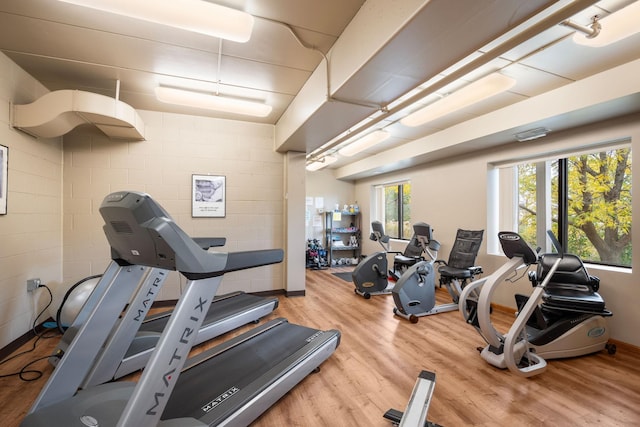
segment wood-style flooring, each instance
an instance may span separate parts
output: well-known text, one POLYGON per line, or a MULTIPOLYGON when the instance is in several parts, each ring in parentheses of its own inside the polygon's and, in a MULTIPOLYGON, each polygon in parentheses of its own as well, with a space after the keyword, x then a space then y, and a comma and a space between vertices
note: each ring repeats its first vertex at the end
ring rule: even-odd
MULTIPOLYGON (((418 374, 424 369, 436 373, 436 384, 428 419, 443 426, 640 426, 640 353, 637 348, 619 343, 617 354, 611 355, 605 351, 592 355, 562 360, 550 360, 546 373, 527 379, 492 367, 481 359, 477 349, 485 343, 475 329, 466 324, 457 311, 421 318, 416 325, 392 315, 393 301, 392 296, 377 296, 367 300, 355 294, 353 285, 330 273, 343 270, 330 269, 320 271, 308 270, 306 276, 306 297, 281 298, 279 308, 268 318, 285 317, 291 322, 321 329, 338 329, 343 334, 339 348, 321 367, 320 372, 310 375, 251 425, 258 426, 387 426, 391 424, 381 416, 388 408, 404 409, 418 374)), ((27 383, 14 376, 0 379, 0 426, 18 426, 52 369, 45 360, 33 364, 30 368, 44 371, 42 378, 27 383)), ((54 348, 58 338, 38 341, 35 351, 0 365, 0 374, 14 372, 33 360, 46 355, 54 348)), ((514 315, 496 310, 493 315, 498 329, 506 330, 514 315)), ((442 302, 447 302, 447 294, 442 291, 442 302)), ((31 342, 18 351, 31 348, 31 342)))

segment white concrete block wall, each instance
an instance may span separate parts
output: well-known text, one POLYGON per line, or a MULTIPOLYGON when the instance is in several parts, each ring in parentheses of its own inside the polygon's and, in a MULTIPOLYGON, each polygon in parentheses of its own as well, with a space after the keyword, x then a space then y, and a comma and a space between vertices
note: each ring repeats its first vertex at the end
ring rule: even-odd
MULTIPOLYGON (((273 152, 273 126, 267 125, 146 111, 139 111, 145 124, 147 140, 142 142, 125 142, 111 141, 94 129, 76 130, 64 137, 64 279, 70 284, 83 277, 103 272, 110 259, 98 209, 105 196, 113 191, 134 190, 146 192, 159 201, 181 227, 192 236, 216 236, 228 238, 224 251, 240 251, 258 249, 283 248, 283 155, 273 152), (191 186, 192 174, 226 175, 226 218, 191 218, 191 186)), ((224 277, 219 293, 241 290, 252 292, 284 289, 283 264, 230 273, 224 277)), ((173 273, 160 294, 159 299, 176 299, 186 280, 173 273)))
MULTIPOLYGON (((61 139, 35 139, 10 127, 10 105, 30 103, 46 93, 47 89, 26 73, 0 52, 0 144, 9 147, 8 194, 8 213, 0 217, 0 349, 21 336, 31 328, 36 316, 49 302, 49 296, 44 288, 31 293, 26 292, 26 279, 40 278, 42 282, 55 290, 62 281, 62 143, 61 139)), ((48 310, 39 321, 49 316, 48 310)))

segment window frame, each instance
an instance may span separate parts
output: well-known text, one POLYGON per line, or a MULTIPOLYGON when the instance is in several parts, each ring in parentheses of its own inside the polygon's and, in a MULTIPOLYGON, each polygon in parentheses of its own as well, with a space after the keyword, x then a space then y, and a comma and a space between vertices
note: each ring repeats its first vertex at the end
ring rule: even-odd
MULTIPOLYGON (((633 159, 633 144, 629 136, 602 143, 592 144, 573 149, 567 148, 551 154, 529 156, 497 163, 490 163, 487 178, 488 200, 487 221, 489 230, 494 230, 496 235, 499 230, 519 230, 518 199, 519 194, 518 175, 515 166, 526 163, 540 165, 545 164, 546 172, 542 173, 543 179, 536 173, 537 181, 536 188, 538 193, 543 193, 537 195, 537 201, 542 201, 546 206, 536 206, 543 212, 542 219, 536 223, 536 244, 544 251, 553 251, 553 246, 545 231, 551 228, 551 214, 550 210, 551 198, 550 180, 543 173, 550 173, 549 161, 564 159, 564 163, 559 161, 558 193, 562 193, 564 188, 564 198, 560 194, 552 195, 558 199, 558 215, 563 217, 558 223, 558 239, 563 247, 567 247, 568 235, 568 208, 566 204, 559 201, 567 201, 569 196, 566 164, 569 158, 586 154, 594 154, 604 151, 608 151, 626 148, 630 150, 633 159), (564 180, 560 179, 566 173, 564 180)), ((584 261, 589 264, 631 270, 633 263, 633 255, 629 265, 615 264, 593 260, 584 261)), ((492 239, 489 234, 488 247, 490 253, 501 254, 501 250, 497 238, 492 239)))
POLYGON ((381 222, 385 227, 385 233, 389 235, 391 239, 403 241, 409 241, 412 236, 404 236, 404 229, 403 225, 405 211, 403 202, 404 186, 407 185, 411 186, 411 179, 404 179, 400 180, 373 185, 373 195, 374 205, 372 221, 377 220, 381 222), (397 187, 397 194, 399 195, 396 208, 397 217, 399 217, 398 236, 390 236, 387 228, 385 204, 385 189, 390 187, 397 187))

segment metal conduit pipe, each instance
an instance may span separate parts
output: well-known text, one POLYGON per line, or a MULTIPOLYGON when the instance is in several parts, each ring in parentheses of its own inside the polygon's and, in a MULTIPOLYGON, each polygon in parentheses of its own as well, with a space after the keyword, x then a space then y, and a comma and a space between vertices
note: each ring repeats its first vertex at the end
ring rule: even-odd
POLYGON ((571 17, 598 2, 598 0, 578 0, 562 8, 495 47, 476 59, 471 61, 450 74, 394 107, 380 110, 384 113, 372 119, 360 128, 307 155, 307 160, 317 159, 347 140, 370 129, 382 121, 388 116, 395 114, 409 107, 418 101, 466 75, 481 66, 491 61, 535 36, 557 25, 563 24, 571 17))

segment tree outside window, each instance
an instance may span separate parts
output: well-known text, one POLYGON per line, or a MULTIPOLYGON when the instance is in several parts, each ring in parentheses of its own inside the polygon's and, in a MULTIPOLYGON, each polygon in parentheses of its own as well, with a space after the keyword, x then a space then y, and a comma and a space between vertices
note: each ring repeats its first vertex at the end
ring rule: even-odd
POLYGON ((383 218, 378 218, 384 225, 386 234, 393 238, 409 240, 413 232, 411 221, 411 212, 410 208, 411 198, 411 186, 410 182, 401 182, 403 183, 392 184, 381 186, 383 191, 378 193, 383 197, 380 204, 383 209, 383 218))
POLYGON ((631 266, 632 247, 631 242, 632 197, 631 188, 631 148, 614 148, 593 153, 570 156, 554 161, 521 164, 517 166, 518 196, 518 232, 530 243, 544 247, 544 243, 539 241, 539 224, 550 224, 555 234, 561 238, 561 243, 567 252, 574 253, 589 262, 620 266, 631 266), (550 206, 546 211, 540 206, 550 206))

